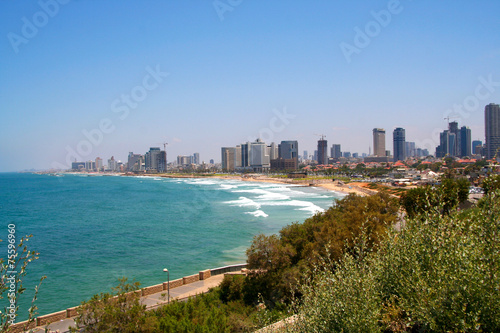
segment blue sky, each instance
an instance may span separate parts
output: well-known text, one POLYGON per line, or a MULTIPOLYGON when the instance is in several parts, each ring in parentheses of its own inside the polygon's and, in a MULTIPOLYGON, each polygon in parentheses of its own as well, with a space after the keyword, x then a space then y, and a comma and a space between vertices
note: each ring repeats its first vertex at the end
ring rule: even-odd
POLYGON ((329 145, 340 142, 343 151, 368 153, 374 127, 386 128, 387 149, 392 150, 392 132, 395 127, 405 127, 407 140, 434 151, 437 133, 447 127, 447 116, 472 129, 473 139, 484 140, 484 104, 500 102, 500 43, 499 22, 500 2, 495 0, 471 2, 410 0, 390 1, 278 1, 241 0, 199 1, 189 0, 149 1, 41 0, 41 1, 0 1, 0 157, 0 171, 13 171, 30 168, 47 169, 55 165, 66 165, 73 150, 83 160, 114 157, 125 161, 129 151, 144 153, 151 147, 168 141, 168 159, 199 152, 202 161, 220 161, 220 147, 234 145, 262 136, 266 141, 299 140, 299 150, 314 151, 319 134, 325 134, 329 145))

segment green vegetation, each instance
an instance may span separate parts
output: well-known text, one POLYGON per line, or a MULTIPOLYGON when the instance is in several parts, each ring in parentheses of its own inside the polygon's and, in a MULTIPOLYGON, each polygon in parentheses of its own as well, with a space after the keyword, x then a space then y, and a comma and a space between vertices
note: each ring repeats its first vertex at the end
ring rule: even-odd
POLYGON ((390 230, 386 239, 373 251, 366 233, 360 238, 354 251, 346 253, 340 262, 331 262, 319 268, 318 272, 303 289, 304 295, 298 309, 298 323, 289 329, 293 332, 338 332, 342 331, 383 332, 491 332, 500 330, 500 248, 500 191, 487 195, 480 208, 474 208, 466 212, 451 212, 443 216, 444 203, 440 208, 421 213, 406 221, 406 226, 399 232, 390 230))
POLYGON ((483 180, 482 185, 483 190, 484 188, 485 194, 486 194, 493 191, 500 190, 500 175, 493 175, 483 180))
MULTIPOLYGON (((127 279, 124 278, 119 281, 119 285, 114 289, 114 293, 102 293, 99 295, 95 295, 88 301, 83 303, 78 309, 78 316, 75 321, 78 329, 85 327, 85 332, 91 333, 106 332, 121 332, 125 333, 156 332, 157 324, 155 318, 150 317, 146 312, 146 306, 140 303, 140 294, 136 292, 139 287, 139 283, 127 283, 127 279)), ((78 330, 74 329, 75 333, 78 330)))
MULTIPOLYGON (((26 290, 23 284, 23 278, 27 273, 27 267, 33 261, 38 259, 38 253, 28 248, 27 243, 33 235, 28 235, 16 240, 15 225, 9 223, 8 228, 8 233, 5 250, 8 255, 6 259, 0 257, 0 299, 4 299, 7 304, 0 312, 0 332, 7 332, 9 326, 16 321, 19 309, 17 303, 26 290)), ((37 308, 35 304, 40 286, 46 276, 43 276, 35 289, 30 308, 28 310, 28 317, 24 330, 27 331, 28 324, 34 322, 37 308)))
POLYGON ((497 177, 491 177, 482 185, 488 188, 488 193, 475 208, 460 211, 457 206, 467 198, 469 183, 464 179, 444 178, 441 186, 410 189, 398 200, 383 192, 367 197, 349 195, 324 212, 308 219, 302 224, 294 223, 283 228, 278 235, 256 235, 247 253, 249 273, 247 277, 235 275, 226 276, 220 286, 203 295, 146 312, 135 300, 139 297, 120 298, 120 294, 132 289, 121 286, 117 299, 109 296, 95 298, 88 309, 92 314, 90 323, 105 322, 113 324, 95 331, 107 332, 249 332, 296 313, 295 320, 287 329, 292 332, 483 332, 500 331, 500 194, 497 177), (96 313, 103 318, 96 321, 96 313))
POLYGON ((435 187, 428 186, 412 189, 403 194, 401 198, 401 204, 405 209, 408 216, 412 218, 420 214, 439 209, 442 214, 447 214, 456 209, 459 204, 463 202, 468 198, 469 188, 469 182, 463 178, 458 179, 443 179, 441 186, 435 187))
POLYGON ((359 236, 363 225, 367 230, 373 244, 378 243, 385 234, 387 227, 396 222, 398 206, 398 202, 383 192, 374 196, 364 197, 350 195, 339 201, 325 212, 314 216, 306 220, 303 224, 295 223, 283 228, 278 235, 267 236, 263 235, 256 236, 251 246, 247 251, 248 261, 248 267, 253 270, 247 279, 245 289, 245 299, 247 303, 255 303, 259 294, 263 297, 264 302, 272 309, 276 304, 289 303, 292 299, 299 292, 300 286, 311 270, 317 264, 325 257, 335 260, 340 258, 344 250, 353 248, 355 238, 359 236))

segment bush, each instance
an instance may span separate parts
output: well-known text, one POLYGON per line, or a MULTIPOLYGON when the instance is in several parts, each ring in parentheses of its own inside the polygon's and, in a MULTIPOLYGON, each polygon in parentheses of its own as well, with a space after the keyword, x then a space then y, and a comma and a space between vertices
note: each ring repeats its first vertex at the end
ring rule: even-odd
POLYGON ((400 332, 412 330, 426 332, 491 332, 500 330, 500 247, 500 191, 486 196, 481 208, 476 208, 464 213, 452 213, 448 216, 433 212, 424 213, 406 221, 406 226, 401 232, 391 231, 377 252, 368 252, 365 240, 355 247, 356 251, 346 254, 340 264, 321 271, 304 289, 303 303, 298 308, 298 323, 289 329, 294 332, 327 331, 400 332))
POLYGON ((157 325, 156 318, 146 315, 146 306, 141 304, 139 294, 135 292, 139 286, 138 281, 132 284, 128 283, 126 278, 119 279, 119 285, 114 289, 114 293, 102 293, 98 295, 94 295, 89 301, 83 303, 78 309, 78 315, 76 319, 77 328, 84 328, 87 333, 97 332, 128 332, 132 333, 137 332, 156 332, 157 325))

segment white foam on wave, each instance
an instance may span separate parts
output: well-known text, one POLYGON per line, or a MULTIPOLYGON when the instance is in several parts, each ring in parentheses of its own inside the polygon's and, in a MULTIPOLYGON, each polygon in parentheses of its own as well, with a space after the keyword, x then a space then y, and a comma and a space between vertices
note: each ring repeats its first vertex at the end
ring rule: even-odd
POLYGON ((256 199, 263 200, 286 200, 290 199, 290 197, 282 194, 264 190, 259 188, 257 189, 237 190, 231 192, 236 193, 246 193, 259 194, 256 198, 256 199))
POLYGON ((260 209, 261 207, 261 205, 253 200, 246 197, 239 197, 239 199, 237 200, 227 201, 223 203, 229 204, 233 206, 244 207, 255 207, 256 209, 260 209))
POLYGON ((192 180, 186 180, 185 182, 189 184, 196 185, 216 185, 217 183, 215 181, 211 180, 205 180, 196 179, 192 180))
POLYGON ((263 211, 261 210, 257 210, 253 212, 247 212, 244 214, 248 214, 252 215, 256 217, 266 217, 270 216, 263 211))
POLYGON ((323 212, 325 210, 311 202, 299 200, 290 200, 288 201, 273 201, 261 202, 259 203, 263 206, 286 206, 299 207, 301 208, 296 208, 296 210, 308 211, 312 213, 313 214, 315 214, 319 212, 323 212))
POLYGON ((238 188, 238 185, 228 184, 220 184, 220 189, 223 190, 228 190, 236 188, 238 188))

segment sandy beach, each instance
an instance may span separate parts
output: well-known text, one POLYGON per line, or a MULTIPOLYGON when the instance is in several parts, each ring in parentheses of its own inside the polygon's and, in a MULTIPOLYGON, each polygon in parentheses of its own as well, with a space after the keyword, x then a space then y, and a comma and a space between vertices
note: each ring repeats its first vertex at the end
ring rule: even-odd
MULTIPOLYGON (((268 177, 260 174, 242 175, 218 175, 212 176, 189 174, 184 175, 180 174, 145 174, 141 176, 172 178, 202 178, 206 179, 211 178, 242 181, 253 182, 284 184, 304 186, 314 186, 345 194, 356 194, 362 196, 372 195, 378 192, 361 186, 365 183, 344 183, 337 181, 333 181, 329 179, 313 179, 287 178, 268 177)), ((128 176, 128 174, 119 174, 124 176, 128 176)))
POLYGON ((224 179, 230 179, 244 181, 272 183, 285 184, 291 184, 305 186, 314 186, 321 187, 330 191, 341 192, 339 193, 349 194, 353 193, 362 196, 372 195, 377 193, 377 191, 372 190, 359 186, 355 183, 351 183, 343 184, 336 181, 334 182, 328 179, 310 180, 283 178, 266 177, 265 175, 247 176, 236 176, 215 176, 215 178, 224 179))

